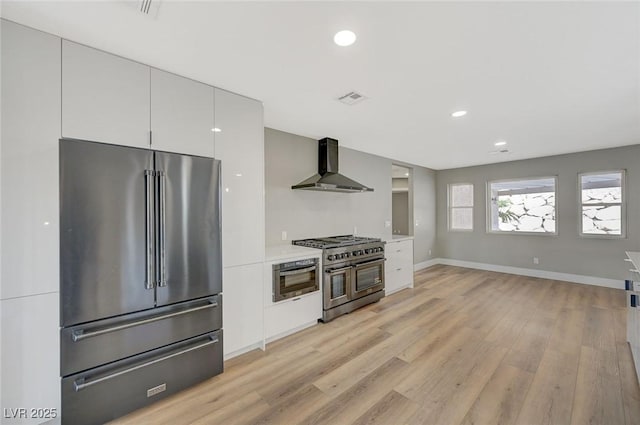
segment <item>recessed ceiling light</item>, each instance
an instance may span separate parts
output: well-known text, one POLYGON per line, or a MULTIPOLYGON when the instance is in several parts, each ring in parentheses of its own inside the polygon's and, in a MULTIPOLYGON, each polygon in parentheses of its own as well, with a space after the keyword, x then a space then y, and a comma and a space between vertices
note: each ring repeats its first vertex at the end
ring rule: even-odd
POLYGON ((334 37, 334 42, 338 45, 343 47, 352 45, 356 41, 356 37, 355 33, 349 30, 343 30, 336 33, 334 37))
POLYGON ((507 142, 503 140, 500 140, 496 142, 495 141, 494 146, 503 146, 507 144, 507 142))
POLYGON ((452 117, 456 118, 464 116, 467 114, 467 111, 463 110, 458 110, 460 111, 456 111, 451 114, 452 117))
POLYGON ((210 130, 213 132, 219 132, 223 131, 219 128, 215 127, 210 130))

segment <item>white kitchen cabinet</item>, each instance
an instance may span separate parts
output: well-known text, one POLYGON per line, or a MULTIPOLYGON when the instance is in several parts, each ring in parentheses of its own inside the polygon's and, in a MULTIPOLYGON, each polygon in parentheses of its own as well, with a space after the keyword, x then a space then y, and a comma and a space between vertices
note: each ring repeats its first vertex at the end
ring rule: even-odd
POLYGON ((319 262, 317 267, 320 272, 322 268, 319 250, 301 247, 294 247, 290 250, 282 250, 272 247, 268 251, 270 256, 268 261, 264 263, 264 288, 263 292, 264 306, 264 337, 266 342, 270 342, 296 332, 310 326, 315 325, 322 316, 323 311, 322 286, 322 276, 319 277, 319 290, 290 299, 273 302, 273 268, 274 264, 317 258, 319 262), (292 254, 287 257, 278 255, 278 251, 288 251, 292 254))
POLYGON ((640 383, 640 292, 638 292, 638 282, 640 282, 640 252, 626 252, 628 264, 631 280, 627 286, 626 296, 627 308, 627 340, 630 346, 636 369, 637 379, 640 383))
POLYGON ((209 157, 214 157, 214 87, 151 67, 151 112, 152 148, 157 150, 209 157))
MULTIPOLYGON (((2 408, 32 408, 57 409, 57 415, 60 416, 59 341, 58 325, 59 321, 59 295, 58 292, 26 297, 1 300, 1 356, 0 375, 2 379, 2 408)), ((46 422, 46 419, 34 419, 15 421, 15 423, 32 424, 46 422)))
POLYGON ((225 359, 246 351, 263 346, 263 304, 262 293, 263 284, 262 263, 241 266, 224 268, 223 283, 223 317, 224 349, 225 359))
POLYGON ((144 148, 148 148, 150 141, 150 70, 148 66, 72 42, 63 39, 62 44, 62 137, 72 138, 144 148))
POLYGON ((265 308, 264 319, 265 338, 266 342, 270 342, 316 324, 322 315, 322 295, 320 290, 315 292, 291 299, 281 301, 265 308))
POLYGON ((1 173, 2 217, 1 241, 3 248, 2 257, 0 299, 20 297, 42 293, 58 291, 59 262, 58 247, 59 228, 58 175, 58 140, 60 136, 60 38, 10 22, 2 20, 1 72, 2 78, 1 108, 2 114, 0 169, 1 173))
POLYGON ((216 158, 222 160, 222 189, 223 263, 225 267, 254 263, 263 261, 265 248, 264 241, 265 226, 264 209, 264 143, 263 108, 261 102, 234 94, 220 89, 215 89, 215 123, 220 132, 215 133, 216 158))
POLYGON ((385 256, 387 260, 385 266, 385 294, 388 295, 408 287, 413 287, 413 239, 405 239, 397 241, 388 241, 385 247, 385 256))

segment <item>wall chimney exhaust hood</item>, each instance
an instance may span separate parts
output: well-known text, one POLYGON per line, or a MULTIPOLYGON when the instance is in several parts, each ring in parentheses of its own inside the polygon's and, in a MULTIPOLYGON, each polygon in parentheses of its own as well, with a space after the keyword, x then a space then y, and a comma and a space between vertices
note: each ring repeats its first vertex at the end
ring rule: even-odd
POLYGON ((309 190, 339 192, 353 193, 360 192, 372 192, 374 189, 363 185, 338 173, 338 140, 330 138, 319 139, 318 162, 318 173, 292 187, 292 189, 299 190, 309 190))

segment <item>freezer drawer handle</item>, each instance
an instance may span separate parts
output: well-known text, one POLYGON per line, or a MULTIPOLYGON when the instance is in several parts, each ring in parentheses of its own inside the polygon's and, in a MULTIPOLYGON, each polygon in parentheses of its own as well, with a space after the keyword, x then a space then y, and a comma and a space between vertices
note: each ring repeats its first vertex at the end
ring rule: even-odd
POLYGON ((73 331, 72 336, 73 341, 77 342, 87 338, 93 337, 113 332, 162 320, 206 309, 218 307, 218 301, 213 301, 206 305, 193 308, 147 319, 139 321, 124 324, 112 327, 86 333, 82 330, 77 330, 73 331))
POLYGON ((155 172, 152 170, 145 170, 144 174, 145 182, 145 198, 146 203, 145 207, 146 221, 146 273, 145 288, 148 290, 154 289, 155 281, 155 246, 154 242, 155 234, 154 211, 154 178, 155 172))
POLYGON ((218 337, 210 337, 211 340, 205 343, 173 353, 163 357, 149 361, 115 373, 87 382, 83 378, 78 380, 74 381, 74 390, 77 392, 91 386, 117 377, 134 371, 172 358, 196 350, 218 343, 219 341, 218 337))

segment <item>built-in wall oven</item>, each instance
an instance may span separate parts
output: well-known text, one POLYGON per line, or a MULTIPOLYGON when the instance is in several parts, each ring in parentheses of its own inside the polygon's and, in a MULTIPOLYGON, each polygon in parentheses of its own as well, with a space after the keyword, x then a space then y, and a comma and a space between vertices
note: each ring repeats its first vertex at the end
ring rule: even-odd
POLYGON ((273 292, 272 296, 273 302, 275 302, 298 296, 319 290, 319 280, 318 259, 315 258, 301 260, 283 263, 273 265, 273 292))

